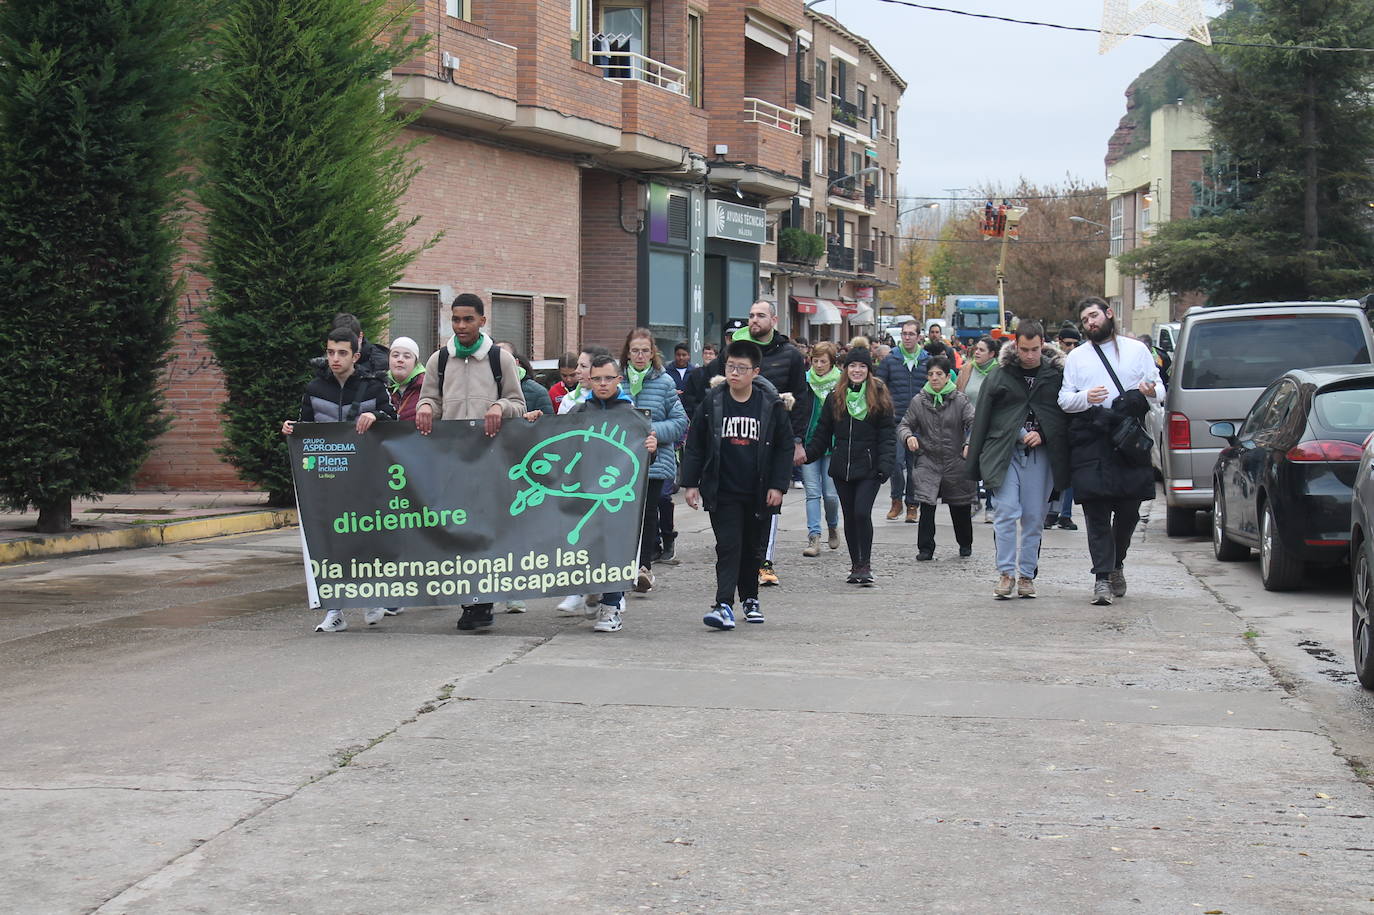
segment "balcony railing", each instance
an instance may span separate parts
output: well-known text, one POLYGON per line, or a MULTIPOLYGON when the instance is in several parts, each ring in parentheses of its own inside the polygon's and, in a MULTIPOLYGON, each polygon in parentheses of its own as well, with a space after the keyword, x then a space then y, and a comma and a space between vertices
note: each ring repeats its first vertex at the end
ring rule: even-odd
POLYGON ((795 134, 801 135, 800 118, 796 113, 761 99, 746 97, 744 103, 743 120, 747 123, 759 123, 795 134))
POLYGON ((827 246, 827 262, 830 269, 848 271, 854 271, 854 257, 855 253, 853 248, 847 247, 832 243, 827 246))
POLYGON ((876 186, 872 184, 866 184, 863 191, 863 197, 865 206, 872 208, 876 206, 876 186))
POLYGON ((602 67, 607 78, 618 80, 634 80, 648 83, 679 95, 687 95, 686 72, 633 51, 604 51, 594 50, 592 60, 595 65, 602 67))
POLYGON ((875 251, 868 249, 864 249, 859 252, 859 272, 867 274, 873 274, 875 269, 875 251))
POLYGON ((857 179, 852 176, 846 177, 845 173, 834 170, 830 170, 828 177, 831 184, 828 190, 828 194, 851 200, 859 200, 863 195, 863 191, 853 186, 857 179))
POLYGON ((852 128, 857 128, 859 121, 859 112, 856 104, 846 101, 835 99, 832 105, 832 120, 852 128))
POLYGON ((805 80, 799 78, 796 80, 795 93, 796 105, 810 109, 813 104, 812 87, 811 83, 805 80))

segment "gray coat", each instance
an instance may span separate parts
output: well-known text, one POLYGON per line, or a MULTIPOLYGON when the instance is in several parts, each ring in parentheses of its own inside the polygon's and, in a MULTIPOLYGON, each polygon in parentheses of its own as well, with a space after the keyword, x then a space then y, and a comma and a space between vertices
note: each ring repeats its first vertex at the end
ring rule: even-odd
POLYGON ((898 428, 897 439, 905 448, 908 437, 915 435, 920 446, 916 453, 920 458, 914 469, 915 502, 932 505, 939 499, 950 505, 968 505, 976 501, 977 483, 967 478, 963 453, 974 423, 974 405, 963 392, 955 391, 944 397, 941 408, 935 408, 933 395, 923 391, 913 397, 898 428))

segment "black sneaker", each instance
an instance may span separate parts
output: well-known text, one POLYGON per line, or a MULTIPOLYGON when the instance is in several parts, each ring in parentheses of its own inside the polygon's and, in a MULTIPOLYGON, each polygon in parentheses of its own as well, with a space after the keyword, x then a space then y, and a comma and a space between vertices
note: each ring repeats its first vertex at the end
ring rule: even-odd
POLYGON ((467 631, 493 625, 492 607, 478 607, 472 606, 463 608, 462 614, 457 624, 457 629, 467 631))
POLYGON ((934 559, 933 552, 922 551, 917 554, 916 561, 931 561, 934 559))
POLYGON ((863 586, 871 586, 875 583, 875 578, 869 565, 864 565, 859 568, 858 573, 858 583, 863 586))
POLYGON ((1058 527, 1064 530, 1075 531, 1079 529, 1078 525, 1069 518, 1061 518, 1058 523, 1058 527))
POLYGON ((966 558, 971 557, 973 550, 972 546, 961 546, 959 549, 959 556, 962 558, 966 558))
POLYGON ((666 564, 676 564, 678 561, 675 556, 675 541, 678 535, 674 533, 665 537, 659 557, 654 561, 666 564))
POLYGON ((1051 513, 1047 515, 1044 524, 1044 529, 1050 529, 1056 526, 1059 520, 1059 517, 1057 513, 1051 513))
POLYGON ((853 566, 846 580, 847 583, 852 584, 860 584, 860 566, 853 566))

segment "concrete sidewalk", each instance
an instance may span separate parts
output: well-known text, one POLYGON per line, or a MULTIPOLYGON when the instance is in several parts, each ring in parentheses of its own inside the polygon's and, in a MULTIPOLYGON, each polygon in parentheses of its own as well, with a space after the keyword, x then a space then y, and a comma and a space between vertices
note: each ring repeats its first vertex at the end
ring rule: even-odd
POLYGON ((0 512, 0 564, 59 555, 159 545, 278 528, 296 523, 295 508, 283 509, 269 507, 266 492, 144 492, 109 494, 100 499, 77 499, 73 505, 73 531, 60 534, 38 534, 35 530, 38 512, 0 512))

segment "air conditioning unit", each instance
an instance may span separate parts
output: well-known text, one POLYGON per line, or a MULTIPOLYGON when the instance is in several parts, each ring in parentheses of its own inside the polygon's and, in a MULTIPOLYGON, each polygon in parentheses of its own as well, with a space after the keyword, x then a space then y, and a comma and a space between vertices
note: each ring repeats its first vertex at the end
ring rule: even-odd
POLYGON ((445 51, 441 53, 441 65, 443 69, 450 70, 455 70, 459 68, 460 60, 457 56, 445 51))

